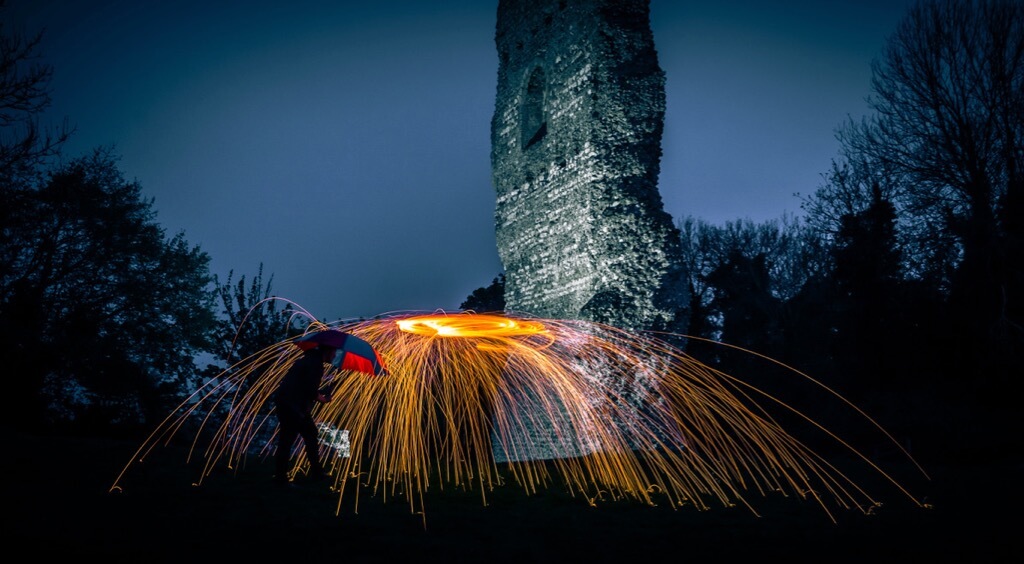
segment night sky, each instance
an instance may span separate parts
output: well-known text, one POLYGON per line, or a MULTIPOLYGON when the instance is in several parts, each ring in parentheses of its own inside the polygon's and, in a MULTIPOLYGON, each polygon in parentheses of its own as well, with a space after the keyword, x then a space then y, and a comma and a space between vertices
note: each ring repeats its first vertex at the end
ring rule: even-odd
MULTIPOLYGON (((229 270, 251 279, 263 262, 265 279, 273 274, 273 293, 296 302, 320 319, 352 318, 406 310, 454 310, 477 287, 486 286, 501 270, 493 225, 495 198, 490 175, 490 130, 498 70, 494 38, 497 2, 349 1, 268 1, 8 0, 2 14, 6 31, 45 32, 41 53, 54 68, 53 105, 41 121, 55 125, 66 117, 76 130, 64 157, 79 157, 98 147, 112 147, 127 180, 138 180, 169 237, 180 231, 212 257, 211 270, 224 281, 229 270)), ((759 222, 800 213, 797 194, 812 194, 837 156, 836 126, 866 114, 872 63, 910 5, 910 0, 801 2, 651 0, 651 21, 660 64, 667 74, 667 112, 659 186, 667 212, 678 220, 690 215, 717 224, 745 217, 759 222)))

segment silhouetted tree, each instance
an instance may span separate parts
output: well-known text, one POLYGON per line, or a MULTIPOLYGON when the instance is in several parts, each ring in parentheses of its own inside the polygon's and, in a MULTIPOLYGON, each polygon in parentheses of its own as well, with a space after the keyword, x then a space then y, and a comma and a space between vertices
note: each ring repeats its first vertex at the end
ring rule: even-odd
POLYGON ((857 382, 862 387, 876 387, 884 381, 882 374, 890 372, 891 364, 903 345, 902 301, 905 297, 903 291, 902 259, 896 235, 895 207, 882 197, 881 188, 874 186, 872 203, 862 212, 843 216, 836 243, 834 280, 838 297, 838 338, 841 343, 841 366, 849 376, 848 381, 857 382))
POLYGON ((950 310, 956 317, 953 328, 960 337, 960 367, 973 369, 964 373, 1018 378, 1024 337, 1021 297, 1022 285, 1022 230, 1024 179, 1024 3, 1008 0, 952 0, 941 2, 921 2, 913 7, 889 40, 883 56, 873 66, 872 97, 868 100, 875 114, 860 123, 849 123, 839 131, 844 153, 856 161, 867 161, 891 178, 901 191, 895 200, 897 211, 933 230, 932 235, 948 234, 955 238, 957 253, 948 253, 943 238, 937 237, 936 255, 956 262, 949 289, 950 310))
MULTIPOLYGON (((719 325, 713 320, 710 305, 713 298, 713 290, 707 282, 707 276, 720 260, 721 245, 718 239, 720 231, 704 221, 690 216, 675 223, 681 238, 681 256, 687 278, 689 298, 689 325, 686 332, 690 336, 713 340, 719 337, 719 325)), ((689 353, 710 363, 716 349, 701 340, 691 340, 686 346, 689 353)))
POLYGON ((11 236, 3 251, 13 262, 0 279, 0 320, 3 330, 2 351, 13 375, 7 392, 14 410, 3 410, 17 422, 33 425, 46 421, 95 420, 110 424, 134 424, 145 418, 165 415, 194 377, 193 354, 207 349, 214 322, 209 257, 197 247, 190 247, 180 233, 168 239, 156 221, 151 201, 142 200, 139 183, 125 181, 109 151, 97 150, 51 172, 45 182, 25 195, 27 204, 9 225, 11 236))
MULTIPOLYGON (((904 277, 948 294, 961 251, 956 237, 947 231, 942 223, 929 216, 916 214, 907 197, 906 178, 893 172, 890 167, 867 156, 846 152, 839 162, 833 161, 831 170, 824 175, 825 181, 813 195, 803 199, 801 206, 806 212, 805 223, 828 248, 834 247, 845 218, 862 213, 872 205, 876 191, 894 207, 896 221, 895 243, 901 250, 901 264, 904 277)), ((835 266, 828 264, 826 268, 831 269, 835 266)))
MULTIPOLYGON (((44 128, 39 123, 38 117, 51 103, 49 86, 53 73, 52 66, 38 63, 39 51, 43 36, 42 32, 29 36, 10 32, 5 28, 4 21, 0 19, 0 184, 6 192, 22 176, 32 176, 46 159, 57 154, 71 132, 66 122, 57 128, 44 128)), ((0 1, 0 13, 4 10, 4 5, 0 1)))
POLYGON ((214 276, 218 297, 223 309, 223 317, 218 323, 217 339, 214 348, 217 359, 223 363, 222 369, 297 333, 293 328, 293 306, 288 302, 282 310, 278 309, 279 303, 272 294, 273 274, 264 284, 263 279, 263 263, 247 287, 245 275, 239 278, 237 283, 232 282, 234 271, 229 271, 226 282, 222 283, 214 276))
POLYGON ((708 283, 715 289, 711 307, 722 316, 722 341, 733 345, 751 349, 772 356, 782 336, 780 324, 781 301, 772 294, 767 259, 764 253, 758 253, 751 257, 746 256, 741 250, 735 248, 730 250, 724 262, 708 275, 708 283))
MULTIPOLYGON (((713 279, 711 275, 718 270, 721 276, 731 261, 734 267, 741 256, 750 261, 759 261, 767 277, 763 282, 766 294, 779 305, 771 323, 777 326, 779 333, 757 335, 755 340, 747 343, 764 352, 765 347, 777 348, 789 329, 796 321, 784 305, 803 290, 809 280, 821 280, 828 267, 827 250, 814 231, 795 218, 784 216, 779 220, 756 224, 749 220, 729 221, 723 226, 714 226, 703 221, 690 218, 678 223, 682 239, 683 259, 689 279, 692 315, 688 334, 702 338, 731 340, 724 335, 724 309, 733 308, 732 299, 748 299, 741 293, 730 292, 718 285, 728 281, 724 278, 713 279)), ((718 349, 693 341, 688 346, 691 353, 708 362, 714 358, 718 349)), ((801 350, 801 346, 792 346, 792 351, 801 350)))
MULTIPOLYGON (((34 212, 34 192, 42 166, 48 158, 59 154, 60 147, 70 134, 66 126, 57 130, 46 130, 39 125, 39 115, 51 104, 49 86, 53 71, 52 67, 38 63, 38 51, 42 38, 42 33, 29 37, 10 32, 0 18, 0 199, 3 203, 0 207, 0 280, 13 280, 22 242, 15 240, 19 233, 14 224, 34 212)), ((20 294, 32 293, 28 288, 17 288, 20 294)), ((0 14, 6 8, 0 1, 0 14)), ((15 288, 5 288, 9 292, 15 288)))
POLYGON ((471 310, 478 313, 493 312, 503 312, 505 309, 505 300, 504 296, 505 282, 505 274, 503 272, 493 279, 489 286, 476 289, 458 306, 463 310, 471 310))

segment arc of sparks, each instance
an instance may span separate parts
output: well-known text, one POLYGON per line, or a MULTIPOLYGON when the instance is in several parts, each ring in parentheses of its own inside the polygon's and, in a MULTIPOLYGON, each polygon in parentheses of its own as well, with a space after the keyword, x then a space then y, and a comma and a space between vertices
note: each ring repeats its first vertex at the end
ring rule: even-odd
MULTIPOLYGON (((920 507, 905 488, 842 439, 772 396, 696 360, 663 338, 591 322, 466 312, 453 314, 404 314, 343 324, 340 328, 371 343, 391 369, 388 377, 372 378, 335 371, 326 375, 334 384, 334 400, 315 412, 326 437, 344 435, 346 448, 328 448, 326 460, 338 494, 337 511, 341 511, 346 492, 358 491, 366 487, 385 498, 402 497, 413 512, 424 513, 423 494, 435 484, 479 489, 485 505, 488 493, 505 482, 505 471, 529 494, 557 482, 592 504, 597 500, 630 498, 655 506, 658 501, 707 509, 713 500, 724 506, 742 505, 757 513, 748 494, 777 492, 815 500, 833 521, 835 507, 871 512, 880 502, 830 462, 795 438, 770 415, 767 404, 775 404, 803 417, 860 458, 920 507)), ((204 386, 157 427, 110 487, 117 490, 131 465, 182 430, 194 433, 189 458, 202 446, 204 478, 220 463, 239 469, 247 457, 271 455, 276 432, 270 410, 272 391, 300 352, 286 340, 232 366, 204 386)), ((298 456, 294 469, 302 472, 308 463, 298 456)))

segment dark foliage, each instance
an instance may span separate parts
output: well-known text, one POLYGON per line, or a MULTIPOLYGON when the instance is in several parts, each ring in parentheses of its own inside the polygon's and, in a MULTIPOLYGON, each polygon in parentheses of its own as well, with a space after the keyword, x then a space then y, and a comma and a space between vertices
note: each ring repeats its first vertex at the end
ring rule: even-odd
MULTIPOLYGON (((803 225, 732 223, 719 228, 691 220, 681 226, 694 299, 690 332, 772 356, 818 377, 860 404, 883 404, 922 393, 974 394, 998 404, 1017 396, 1024 364, 1024 319, 1020 303, 1024 265, 1020 232, 1023 214, 1019 207, 1024 173, 1024 7, 1020 3, 992 0, 981 2, 920 3, 908 12, 874 69, 875 116, 840 129, 843 154, 814 196, 805 200, 803 225)), ((734 369, 736 362, 719 347, 693 341, 689 350, 703 360, 734 369)), ((743 375, 762 374, 745 365, 743 375)))
POLYGON ((839 132, 845 153, 856 166, 871 168, 898 186, 897 201, 901 219, 920 235, 917 251, 934 258, 926 263, 944 268, 940 275, 928 273, 927 279, 945 279, 950 332, 956 337, 955 346, 943 351, 947 361, 959 371, 992 386, 993 397, 1005 395, 999 391, 1019 378, 1024 342, 1024 311, 1022 297, 1024 190, 1024 4, 1011 0, 955 0, 948 2, 922 2, 912 7, 889 40, 881 58, 874 64, 871 102, 875 115, 860 123, 850 123, 839 132))
POLYGON ((12 261, 0 281, 3 294, 0 310, 3 353, 16 377, 11 379, 11 396, 18 398, 15 411, 4 411, 14 424, 34 425, 92 421, 128 426, 162 417, 194 376, 193 354, 208 347, 213 321, 208 255, 186 243, 182 234, 168 238, 156 222, 151 202, 142 200, 138 183, 124 181, 109 151, 98 150, 53 171, 41 185, 23 193, 24 207, 5 225, 9 236, 2 253, 12 261))
POLYGON ((504 287, 505 289, 505 275, 502 273, 493 279, 489 286, 479 288, 473 291, 459 307, 463 310, 471 310, 478 313, 497 312, 503 312, 505 308, 504 287))
MULTIPOLYGON (((37 117, 51 104, 49 84, 53 74, 52 66, 38 63, 39 51, 43 36, 41 32, 31 36, 26 36, 8 31, 0 19, 0 175, 3 181, 2 191, 5 197, 14 184, 35 174, 39 165, 56 154, 72 132, 67 123, 55 128, 47 128, 40 125, 37 117)), ((0 1, 0 12, 5 7, 0 1)))
POLYGON ((269 346, 295 335, 297 330, 293 324, 295 310, 289 302, 279 311, 280 303, 272 293, 273 276, 263 282, 263 265, 262 262, 247 287, 246 278, 243 274, 237 282, 233 281, 234 270, 229 272, 226 280, 223 284, 214 276, 219 301, 223 308, 223 316, 218 323, 217 336, 215 344, 215 355, 222 364, 221 368, 229 366, 269 346))

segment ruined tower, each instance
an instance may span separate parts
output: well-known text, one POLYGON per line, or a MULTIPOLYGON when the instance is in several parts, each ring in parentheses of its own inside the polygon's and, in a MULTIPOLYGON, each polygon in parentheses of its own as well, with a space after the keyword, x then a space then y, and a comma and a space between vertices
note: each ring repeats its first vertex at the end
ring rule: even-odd
POLYGON ((499 59, 496 103, 491 128, 493 183, 497 193, 496 212, 497 247, 506 274, 506 310, 544 317, 593 320, 628 328, 679 329, 688 298, 682 280, 679 237, 657 191, 665 102, 664 77, 655 50, 647 0, 499 0, 495 40, 499 59))

